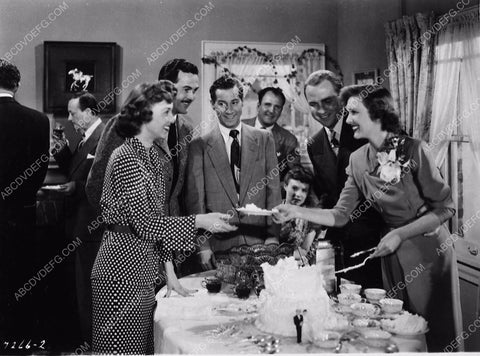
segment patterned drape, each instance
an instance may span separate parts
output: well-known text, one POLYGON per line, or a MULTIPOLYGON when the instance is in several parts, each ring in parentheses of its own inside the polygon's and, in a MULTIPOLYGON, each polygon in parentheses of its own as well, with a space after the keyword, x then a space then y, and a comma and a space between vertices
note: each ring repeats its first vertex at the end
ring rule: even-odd
POLYGON ((435 38, 429 31, 434 23, 435 19, 433 12, 429 14, 418 14, 406 17, 385 24, 387 52, 390 76, 390 87, 396 109, 399 113, 404 130, 413 137, 428 140, 431 118, 433 75, 433 65, 435 38))

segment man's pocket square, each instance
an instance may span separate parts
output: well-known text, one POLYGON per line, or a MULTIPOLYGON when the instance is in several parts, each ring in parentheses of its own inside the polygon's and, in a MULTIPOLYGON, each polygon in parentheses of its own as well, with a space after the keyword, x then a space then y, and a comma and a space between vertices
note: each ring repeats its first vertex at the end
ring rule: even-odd
POLYGON ((89 159, 93 159, 96 157, 93 155, 89 154, 88 153, 86 158, 89 159))

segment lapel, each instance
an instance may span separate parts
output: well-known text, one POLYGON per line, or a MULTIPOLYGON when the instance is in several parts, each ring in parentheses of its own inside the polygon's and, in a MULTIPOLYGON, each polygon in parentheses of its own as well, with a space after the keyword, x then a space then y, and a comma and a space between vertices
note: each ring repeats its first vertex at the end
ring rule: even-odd
POLYGON ((255 123, 256 117, 252 117, 254 118, 250 118, 242 120, 242 124, 243 123, 250 126, 254 127, 255 123))
POLYGON ((250 182, 254 173, 255 164, 258 153, 258 145, 259 147, 258 139, 254 134, 254 129, 249 126, 242 124, 241 127, 242 132, 241 137, 241 159, 240 182, 240 189, 239 200, 242 206, 243 201, 247 192, 250 182))
POLYGON ((318 149, 317 154, 319 155, 318 160, 323 167, 323 170, 330 172, 335 172, 337 167, 337 162, 338 162, 337 158, 330 145, 327 133, 323 127, 321 131, 318 143, 318 149))
MULTIPOLYGON (((105 126, 102 122, 93 132, 81 148, 76 150, 71 163, 70 168, 69 175, 72 176, 75 172, 85 160, 89 153, 94 154, 98 142, 105 126)), ((92 162, 93 164, 93 159, 92 162)))
MULTIPOLYGON (((215 169, 215 171, 226 193, 234 206, 238 206, 238 199, 234 181, 232 175, 224 141, 218 126, 214 126, 216 127, 210 132, 206 138, 206 142, 208 146, 207 153, 209 155, 211 162, 215 169)), ((241 157, 241 158, 243 162, 243 157, 241 157)))
POLYGON ((179 114, 177 121, 177 136, 178 142, 181 148, 178 152, 179 174, 179 180, 183 175, 184 170, 185 172, 187 162, 188 154, 188 148, 187 146, 189 142, 186 137, 191 134, 191 129, 187 125, 188 119, 183 115, 179 114))

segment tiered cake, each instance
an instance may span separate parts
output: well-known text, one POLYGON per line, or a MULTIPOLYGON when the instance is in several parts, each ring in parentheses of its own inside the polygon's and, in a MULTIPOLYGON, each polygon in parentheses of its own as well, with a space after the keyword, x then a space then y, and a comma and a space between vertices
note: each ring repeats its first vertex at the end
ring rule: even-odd
POLYGON ((279 260, 275 266, 265 263, 261 265, 264 272, 265 289, 262 291, 260 296, 261 304, 259 308, 259 315, 256 322, 257 327, 264 332, 286 336, 296 336, 296 330, 293 321, 297 309, 307 310, 309 319, 314 321, 316 327, 327 323, 331 323, 331 315, 330 301, 323 284, 323 279, 320 268, 316 265, 299 268, 293 256, 285 259, 279 260))

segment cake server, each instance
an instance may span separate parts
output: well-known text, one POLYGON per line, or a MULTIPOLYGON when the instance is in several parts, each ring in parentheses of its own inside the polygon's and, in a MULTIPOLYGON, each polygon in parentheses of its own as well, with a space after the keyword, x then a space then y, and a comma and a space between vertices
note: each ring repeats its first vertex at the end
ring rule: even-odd
POLYGON ((377 248, 375 247, 365 250, 360 251, 352 254, 350 257, 350 258, 354 258, 366 253, 374 251, 377 248))
POLYGON ((336 271, 335 270, 335 274, 339 273, 343 273, 348 271, 360 268, 364 266, 367 261, 373 257, 373 254, 372 254, 368 256, 362 263, 352 266, 336 271))

